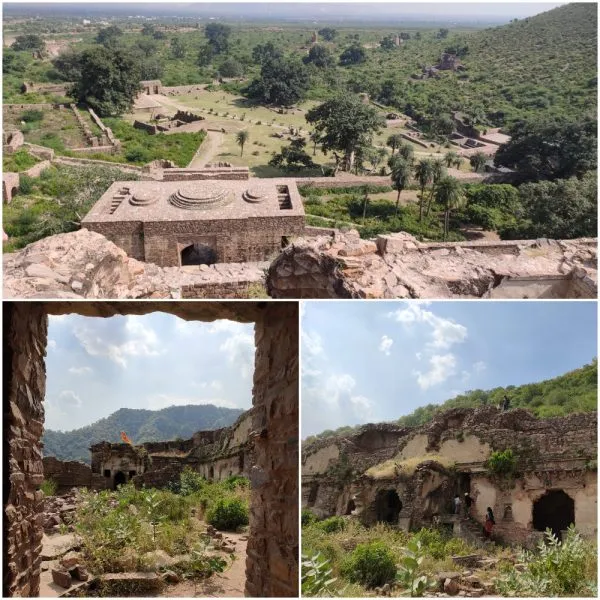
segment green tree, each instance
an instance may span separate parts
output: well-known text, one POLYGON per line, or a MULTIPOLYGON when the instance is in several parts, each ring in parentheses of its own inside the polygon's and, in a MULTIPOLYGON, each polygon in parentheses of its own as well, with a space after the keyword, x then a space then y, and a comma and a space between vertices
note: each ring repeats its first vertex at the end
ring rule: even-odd
POLYGON ((326 41, 333 41, 337 35, 337 30, 329 27, 325 27, 319 30, 318 31, 318 35, 326 41))
POLYGON ((580 177, 588 171, 597 169, 597 120, 590 118, 586 118, 579 121, 519 122, 510 131, 511 139, 508 143, 501 146, 495 156, 495 164, 515 169, 528 181, 564 179, 574 176, 580 177))
POLYGON ((392 185, 397 192, 397 198, 395 208, 395 213, 397 216, 399 209, 399 204, 401 192, 409 185, 412 173, 412 166, 409 161, 399 155, 390 160, 392 185))
POLYGON ((358 43, 353 43, 352 45, 344 50, 340 56, 340 64, 343 66, 348 66, 353 65, 360 64, 366 61, 367 57, 365 49, 358 43))
POLYGON ((324 151, 338 151, 343 153, 343 162, 345 170, 350 171, 353 167, 355 153, 360 146, 371 146, 373 134, 385 126, 385 121, 374 108, 361 102, 360 98, 354 95, 345 94, 331 99, 320 105, 309 110, 306 115, 307 122, 314 125, 324 151))
POLYGON ((155 27, 151 24, 145 23, 142 28, 141 33, 144 36, 153 36, 155 32, 155 27))
POLYGON ((460 157, 459 156, 455 151, 450 151, 444 155, 443 159, 445 163, 446 167, 450 168, 456 164, 456 160, 460 157))
POLYGON ((422 159, 416 165, 414 174, 419 184, 420 189, 419 212, 419 220, 422 221, 423 217, 425 198, 425 189, 433 180, 433 165, 431 159, 422 159))
POLYGON ((240 62, 233 58, 228 58, 223 62, 219 68, 219 74, 223 77, 230 78, 239 77, 243 76, 244 70, 243 66, 240 62))
POLYGON ((432 186, 426 213, 426 216, 429 216, 432 203, 435 195, 436 187, 438 183, 447 173, 443 159, 434 159, 431 161, 432 175, 432 186))
POLYGON ((394 154, 396 149, 401 145, 403 141, 403 137, 399 134, 393 134, 388 137, 386 141, 386 145, 392 148, 392 157, 394 154))
POLYGON ((483 170, 484 167, 488 160, 488 157, 482 152, 476 152, 469 157, 470 164, 475 172, 479 172, 483 170))
POLYGON ((96 36, 96 42, 105 46, 115 46, 120 38, 123 34, 122 30, 118 27, 114 25, 108 27, 100 29, 96 36))
POLYGON ((239 156, 243 156, 243 152, 244 146, 248 140, 249 138, 249 132, 246 130, 242 130, 237 133, 236 138, 236 143, 240 146, 241 150, 241 155, 239 156))
POLYGON ((76 81, 71 92, 78 101, 88 104, 102 116, 119 115, 130 110, 136 97, 140 90, 141 71, 139 62, 134 59, 131 54, 123 50, 104 47, 95 47, 84 51, 81 56, 80 64, 81 72, 80 79, 76 81))
POLYGON ((277 48, 270 42, 266 42, 268 43, 258 45, 253 48, 252 53, 252 58, 254 63, 262 66, 266 62, 271 60, 282 59, 283 55, 281 51, 277 48))
POLYGON ((245 91, 248 96, 266 104, 272 104, 280 106, 287 106, 297 103, 304 98, 309 86, 309 79, 303 64, 295 59, 277 58, 269 58, 263 62, 259 78, 254 80, 245 91))
POLYGON ((204 34, 208 41, 208 45, 212 48, 215 54, 225 53, 229 48, 229 38, 231 34, 231 27, 227 25, 219 23, 210 23, 205 26, 204 34))
POLYGON ((435 196, 436 202, 444 207, 444 239, 447 239, 449 228, 449 220, 451 211, 462 207, 466 201, 462 186, 457 178, 447 176, 443 176, 436 185, 435 196))
POLYGON ((315 44, 310 49, 308 55, 303 58, 304 64, 312 64, 319 68, 325 69, 333 67, 335 64, 335 60, 330 50, 325 46, 319 44, 315 44))
POLYGON ((396 48, 393 37, 390 35, 388 35, 381 40, 380 44, 380 48, 387 51, 392 50, 396 48))
POLYGON ((52 60, 52 65, 60 74, 65 81, 73 82, 80 78, 81 74, 81 67, 80 62, 81 58, 81 54, 71 49, 68 49, 52 60))
POLYGON ((146 38, 141 38, 136 41, 135 46, 139 49, 142 55, 147 58, 155 54, 158 49, 158 45, 156 41, 152 39, 146 38))
POLYGON ((35 50, 42 52, 44 52, 46 47, 45 42, 41 36, 33 34, 28 34, 22 35, 16 37, 14 42, 12 43, 11 48, 16 51, 35 50))
POLYGON ((295 138, 287 147, 283 147, 280 153, 273 156, 269 163, 272 166, 289 170, 294 170, 302 168, 309 168, 315 166, 311 158, 305 150, 306 141, 302 138, 295 138))
POLYGON ((170 46, 171 53, 173 57, 177 59, 181 59, 185 58, 187 51, 186 47, 182 39, 178 37, 174 37, 171 41, 170 46))
POLYGON ((199 49, 197 59, 197 65, 200 67, 205 67, 210 65, 214 57, 215 53, 211 45, 207 44, 202 44, 199 49))
POLYGON ((414 149, 412 145, 403 141, 398 148, 398 155, 405 159, 408 163, 412 164, 414 160, 414 149))

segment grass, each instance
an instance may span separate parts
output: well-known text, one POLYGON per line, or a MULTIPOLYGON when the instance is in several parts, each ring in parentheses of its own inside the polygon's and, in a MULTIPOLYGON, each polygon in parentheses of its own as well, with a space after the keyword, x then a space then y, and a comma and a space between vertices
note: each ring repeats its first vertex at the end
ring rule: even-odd
POLYGON ((412 476, 418 466, 425 461, 435 461, 445 467, 451 467, 455 462, 451 460, 434 453, 418 457, 413 457, 403 460, 391 459, 372 467, 365 472, 366 475, 375 479, 386 479, 401 476, 412 476))
POLYGON ((39 160, 24 149, 20 149, 12 154, 5 154, 3 157, 3 172, 21 172, 27 170, 39 162, 39 160))

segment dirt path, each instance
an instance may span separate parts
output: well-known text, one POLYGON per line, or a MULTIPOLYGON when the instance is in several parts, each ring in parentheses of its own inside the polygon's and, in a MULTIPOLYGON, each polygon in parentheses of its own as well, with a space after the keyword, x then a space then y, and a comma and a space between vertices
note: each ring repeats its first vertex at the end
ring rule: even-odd
POLYGON ((220 574, 215 574, 205 581, 185 581, 174 585, 168 586, 160 596, 165 597, 244 597, 244 591, 246 579, 246 562, 247 534, 226 533, 226 537, 235 543, 234 561, 220 574))
POLYGON ((199 168, 204 166, 208 163, 211 162, 214 157, 220 150, 223 143, 224 136, 221 132, 208 131, 205 139, 192 159, 187 168, 199 168))

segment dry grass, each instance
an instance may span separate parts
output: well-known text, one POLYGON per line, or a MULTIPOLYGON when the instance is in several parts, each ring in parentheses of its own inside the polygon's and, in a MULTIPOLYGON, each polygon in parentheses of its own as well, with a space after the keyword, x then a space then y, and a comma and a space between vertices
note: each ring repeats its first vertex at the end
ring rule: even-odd
POLYGON ((412 476, 419 465, 426 461, 435 461, 445 467, 450 467, 456 463, 445 457, 434 453, 402 460, 398 458, 394 458, 374 466, 367 470, 365 474, 374 479, 385 479, 394 477, 400 475, 412 476))

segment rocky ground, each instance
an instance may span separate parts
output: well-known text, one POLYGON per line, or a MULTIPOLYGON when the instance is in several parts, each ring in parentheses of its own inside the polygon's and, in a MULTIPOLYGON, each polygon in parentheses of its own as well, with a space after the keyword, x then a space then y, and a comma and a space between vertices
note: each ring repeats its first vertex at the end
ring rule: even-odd
POLYGON ((94 574, 88 570, 81 549, 81 543, 74 531, 75 512, 78 500, 78 492, 75 488, 63 496, 51 496, 44 499, 43 523, 45 532, 42 540, 40 597, 77 597, 98 595, 99 586, 111 590, 110 595, 121 596, 120 590, 130 589, 143 592, 144 596, 185 597, 243 597, 245 585, 245 561, 248 536, 243 533, 222 533, 206 524, 206 534, 211 540, 207 548, 207 555, 227 558, 228 564, 223 573, 216 573, 206 579, 187 579, 181 576, 179 568, 191 559, 189 555, 170 556, 160 549, 143 556, 152 567, 145 571, 94 574))

